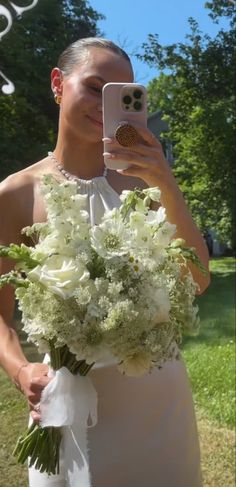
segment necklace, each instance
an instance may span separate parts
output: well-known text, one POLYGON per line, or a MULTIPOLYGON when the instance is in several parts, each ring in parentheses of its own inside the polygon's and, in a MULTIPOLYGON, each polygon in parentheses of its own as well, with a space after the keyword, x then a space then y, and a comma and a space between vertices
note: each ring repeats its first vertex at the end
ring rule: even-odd
MULTIPOLYGON (((55 153, 49 152, 48 151, 48 155, 51 159, 55 165, 58 170, 62 173, 64 177, 68 180, 79 182, 84 181, 92 181, 90 180, 84 180, 76 176, 65 170, 63 166, 59 163, 54 154, 55 153)), ((107 168, 104 168, 103 175, 99 177, 106 177, 107 175, 107 168)), ((95 179, 97 178, 92 178, 92 180, 95 179)))

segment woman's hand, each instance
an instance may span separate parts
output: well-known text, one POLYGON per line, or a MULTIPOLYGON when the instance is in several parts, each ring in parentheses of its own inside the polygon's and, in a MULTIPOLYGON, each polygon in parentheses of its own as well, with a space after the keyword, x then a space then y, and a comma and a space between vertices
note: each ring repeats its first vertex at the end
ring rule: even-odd
POLYGON ((130 167, 124 170, 117 170, 123 175, 139 177, 143 180, 150 186, 159 186, 161 190, 165 190, 174 185, 177 186, 168 163, 164 156, 161 144, 155 137, 150 130, 136 123, 132 123, 139 134, 139 141, 131 147, 124 147, 118 143, 115 138, 108 138, 104 139, 107 145, 109 144, 109 157, 115 161, 116 159, 120 159, 130 165, 130 167))
POLYGON ((19 376, 19 383, 22 391, 25 395, 27 399, 32 418, 35 422, 39 422, 41 418, 39 405, 42 392, 51 379, 48 375, 49 367, 48 365, 39 363, 29 363, 21 369, 19 376))

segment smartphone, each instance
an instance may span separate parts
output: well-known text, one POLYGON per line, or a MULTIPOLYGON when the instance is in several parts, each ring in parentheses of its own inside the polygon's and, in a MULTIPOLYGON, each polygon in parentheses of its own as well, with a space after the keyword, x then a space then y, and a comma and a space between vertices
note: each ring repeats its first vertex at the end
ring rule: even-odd
MULTIPOLYGON (((122 122, 126 122, 132 126, 132 122, 137 122, 146 128, 147 124, 147 101, 146 88, 140 84, 134 83, 108 83, 104 85, 102 93, 103 115, 103 137, 114 138, 117 128, 122 122)), ((126 161, 109 159, 109 156, 104 155, 104 163, 107 168, 115 170, 118 169, 127 169, 129 166, 126 161)), ((104 153, 109 151, 109 145, 104 142, 104 153)), ((131 146, 128 150, 132 150, 131 146)))

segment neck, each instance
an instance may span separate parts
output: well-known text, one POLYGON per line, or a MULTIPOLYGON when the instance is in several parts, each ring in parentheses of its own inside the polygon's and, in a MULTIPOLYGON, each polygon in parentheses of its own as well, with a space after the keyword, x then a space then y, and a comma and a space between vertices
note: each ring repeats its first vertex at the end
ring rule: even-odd
POLYGON ((88 141, 83 141, 70 137, 58 137, 57 143, 54 152, 54 154, 59 164, 63 166, 66 171, 82 179, 90 179, 102 175, 104 171, 104 162, 102 152, 103 152, 102 141, 100 142, 92 143, 88 141))

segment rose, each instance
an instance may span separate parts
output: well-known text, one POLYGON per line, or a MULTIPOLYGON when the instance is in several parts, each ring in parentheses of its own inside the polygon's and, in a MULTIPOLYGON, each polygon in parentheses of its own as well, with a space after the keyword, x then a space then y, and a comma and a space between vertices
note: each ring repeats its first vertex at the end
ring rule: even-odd
POLYGON ((29 280, 39 282, 52 292, 65 299, 73 296, 75 288, 79 288, 77 284, 87 282, 90 276, 89 272, 82 263, 74 260, 69 257, 61 255, 52 255, 44 261, 43 265, 39 265, 29 272, 28 275, 29 280))

